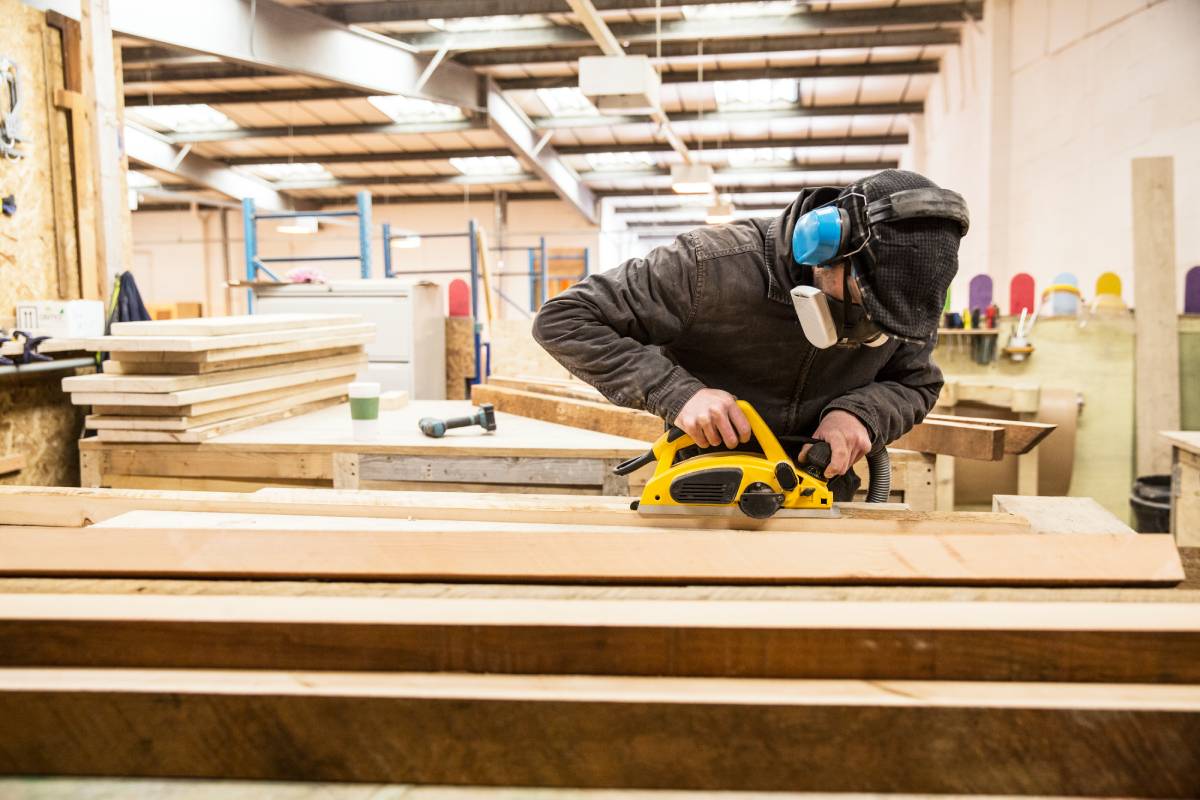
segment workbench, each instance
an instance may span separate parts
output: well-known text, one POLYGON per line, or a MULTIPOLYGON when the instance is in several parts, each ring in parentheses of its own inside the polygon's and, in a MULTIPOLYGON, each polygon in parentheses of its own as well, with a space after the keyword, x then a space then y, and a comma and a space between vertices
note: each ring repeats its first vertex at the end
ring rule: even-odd
POLYGON ((1170 531, 1175 536, 1178 546, 1200 547, 1200 431, 1169 431, 1161 434, 1172 446, 1171 516, 1170 531))
MULTIPOLYGON (((488 434, 478 427, 450 430, 442 440, 423 436, 417 426, 419 418, 467 416, 476 408, 467 401, 417 401, 400 410, 380 412, 380 435, 375 441, 355 441, 346 404, 224 435, 199 444, 126 444, 87 439, 80 441, 81 487, 252 491, 269 486, 310 486, 355 489, 363 488, 624 495, 635 494, 653 469, 648 467, 630 476, 612 475, 613 466, 646 450, 645 442, 498 412, 496 432, 488 434)), ((915 511, 934 508, 933 455, 892 450, 892 499, 908 503, 915 511)), ((866 484, 865 461, 856 467, 866 484)))

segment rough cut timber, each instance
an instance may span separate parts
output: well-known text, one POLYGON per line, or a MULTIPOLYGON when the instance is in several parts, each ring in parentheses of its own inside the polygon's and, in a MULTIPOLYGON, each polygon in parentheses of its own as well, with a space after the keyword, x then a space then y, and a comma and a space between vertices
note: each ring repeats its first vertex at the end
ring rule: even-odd
POLYGON ((325 329, 305 331, 305 338, 262 345, 243 346, 234 348, 185 352, 119 351, 111 353, 111 357, 124 365, 138 365, 164 363, 172 366, 192 364, 190 369, 197 373, 217 371, 255 365, 243 363, 248 360, 284 355, 292 355, 296 358, 314 357, 311 352, 321 350, 369 343, 375 339, 375 326, 371 323, 335 329, 325 329))
POLYGON ((237 359, 223 362, 205 363, 182 361, 159 361, 147 362, 110 358, 103 363, 103 373, 109 375, 146 375, 155 376, 172 375, 189 376, 214 375, 229 371, 265 367, 304 360, 309 361, 359 352, 364 344, 371 340, 371 335, 348 337, 326 348, 237 359))
POLYGON ((1195 797, 1200 790, 1200 691, 1196 686, 924 682, 808 681, 667 678, 246 671, 4 669, 0 675, 0 774, 215 778, 548 787, 777 791, 1195 797))
POLYGON ((302 391, 288 396, 275 403, 262 404, 273 407, 253 412, 246 412, 228 420, 209 423, 179 431, 124 429, 101 429, 98 434, 99 440, 107 442, 148 443, 200 443, 223 435, 317 411, 343 403, 347 398, 345 382, 332 382, 310 391, 302 391))
POLYGON ((1200 604, 1057 602, 863 602, 857 603, 694 600, 603 600, 97 595, 0 594, 0 667, 313 670, 824 679, 1025 681, 1136 683, 1200 683, 1200 604))
POLYGON ((1005 429, 999 426, 946 421, 934 419, 926 421, 913 427, 909 432, 890 445, 894 447, 955 457, 991 461, 1002 460, 1005 450, 1005 429))
POLYGON ((1170 535, 904 534, 778 533, 412 520, 404 530, 268 530, 92 528, 84 529, 9 527, 0 529, 0 576, 178 577, 419 581, 423 580, 627 584, 799 584, 803 583, 1092 586, 1177 584, 1184 576, 1180 558, 1170 535))
POLYGON ((1004 455, 1023 455, 1030 452, 1057 428, 1056 424, 986 418, 966 417, 937 414, 931 414, 926 417, 926 423, 935 421, 1001 427, 1004 431, 1004 455))
MULTIPOLYGON (((169 393, 218 386, 236 386, 245 382, 311 372, 318 369, 350 365, 360 366, 366 362, 366 356, 359 347, 348 353, 316 359, 308 357, 272 365, 204 375, 135 375, 91 374, 64 378, 62 382, 63 391, 73 393, 169 393)), ((208 395, 201 399, 214 399, 208 395)))
MULTIPOLYGON (((110 336, 94 338, 62 340, 79 349, 107 352, 142 352, 157 353, 157 360, 177 360, 177 354, 203 352, 219 350, 249 349, 292 342, 306 338, 325 339, 342 335, 353 335, 374 331, 374 325, 348 324, 333 326, 256 332, 215 336, 110 336)), ((238 357, 246 357, 249 353, 241 353, 238 357)))
POLYGON ((608 403, 545 395, 519 390, 484 384, 477 384, 471 388, 471 398, 474 403, 491 403, 498 410, 517 415, 651 442, 663 434, 664 426, 662 419, 647 412, 619 407, 608 403))
POLYGON ((353 324, 362 321, 358 315, 311 314, 266 314, 182 319, 156 320, 112 323, 111 332, 112 336, 170 336, 205 337, 280 331, 295 331, 307 329, 353 324))
POLYGON ((638 526, 645 528, 748 528, 764 531, 820 532, 832 526, 846 533, 937 533, 951 527, 962 533, 1030 533, 1029 523, 1021 516, 1007 513, 958 512, 915 512, 902 508, 878 509, 875 504, 841 504, 842 517, 834 520, 777 517, 769 520, 700 518, 687 519, 661 515, 642 517, 629 510, 627 498, 571 495, 495 494, 472 492, 343 491, 327 489, 264 489, 252 494, 229 492, 205 492, 0 486, 0 525, 81 527, 134 511, 244 513, 266 515, 298 515, 506 522, 568 525, 584 520, 590 525, 638 526))

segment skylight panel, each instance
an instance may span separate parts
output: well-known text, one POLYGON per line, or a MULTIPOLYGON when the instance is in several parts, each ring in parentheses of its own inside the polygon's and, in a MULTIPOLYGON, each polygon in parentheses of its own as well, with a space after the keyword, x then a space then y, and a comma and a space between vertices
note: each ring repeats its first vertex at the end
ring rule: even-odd
POLYGON ((462 110, 456 106, 422 99, 399 96, 369 96, 368 102, 397 123, 408 123, 454 121, 465 119, 462 110))
POLYGON ((160 132, 202 132, 234 130, 240 126, 221 112, 206 104, 178 104, 176 105, 146 106, 126 109, 126 115, 145 126, 160 132))
POLYGON ((790 164, 794 162, 794 153, 791 148, 781 147, 770 147, 766 148, 738 148, 721 151, 732 168, 749 168, 759 166, 770 166, 790 164))
POLYGON ((480 157, 458 157, 449 159, 449 164, 464 175, 474 176, 481 175, 497 175, 516 174, 523 171, 519 162, 513 156, 484 156, 480 157))
POLYGON ((449 32, 469 32, 511 30, 550 27, 552 23, 543 16, 535 14, 523 15, 498 15, 482 17, 474 17, 450 19, 444 18, 431 18, 427 20, 429 25, 438 30, 449 32))
POLYGON ((638 170, 657 165, 657 160, 654 154, 644 151, 615 151, 617 152, 592 153, 586 154, 585 158, 592 169, 596 171, 615 171, 638 170))
POLYGON ((235 168, 266 180, 286 182, 334 179, 333 175, 323 164, 312 162, 291 162, 289 163, 251 165, 235 168))
POLYGON ((595 105, 586 97, 578 87, 561 87, 557 88, 541 89, 536 90, 536 94, 552 116, 598 116, 599 112, 595 105))
POLYGON ((792 0, 765 0, 759 2, 737 3, 714 3, 692 6, 684 6, 681 11, 686 19, 721 19, 754 18, 766 16, 783 16, 795 12, 798 8, 797 3, 792 0))
POLYGON ((759 110, 785 108, 795 105, 799 96, 799 82, 794 79, 758 79, 750 80, 720 82, 713 84, 718 110, 725 111, 759 110))

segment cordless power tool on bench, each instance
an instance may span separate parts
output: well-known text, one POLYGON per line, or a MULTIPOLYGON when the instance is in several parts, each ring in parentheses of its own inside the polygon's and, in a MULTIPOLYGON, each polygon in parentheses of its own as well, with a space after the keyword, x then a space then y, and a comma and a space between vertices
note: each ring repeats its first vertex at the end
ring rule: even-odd
MULTIPOLYGON (((614 473, 625 476, 653 462, 657 465, 639 500, 631 506, 642 514, 672 514, 686 516, 724 516, 743 515, 760 520, 774 516, 831 518, 840 516, 824 473, 831 460, 831 448, 826 442, 814 441, 803 464, 796 464, 750 403, 737 401, 751 425, 752 441, 735 449, 711 448, 700 450, 690 436, 675 426, 664 433, 648 452, 616 466, 614 473)), ((890 477, 877 456, 872 464, 871 499, 886 499, 889 489, 890 477)), ((880 448, 882 459, 886 462, 886 451, 880 448)))

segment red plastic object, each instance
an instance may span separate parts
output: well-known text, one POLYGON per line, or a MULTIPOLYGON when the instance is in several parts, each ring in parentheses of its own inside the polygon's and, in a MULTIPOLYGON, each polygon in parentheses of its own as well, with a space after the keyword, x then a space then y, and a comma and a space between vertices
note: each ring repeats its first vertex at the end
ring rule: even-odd
POLYGON ((466 282, 461 279, 453 279, 449 285, 448 290, 448 312, 450 317, 470 317, 470 291, 466 282))
POLYGON ((1035 291, 1035 285, 1034 278, 1027 273, 1019 273, 1014 275, 1010 283, 1010 315, 1018 317, 1023 310, 1027 310, 1031 314, 1036 310, 1035 291))

